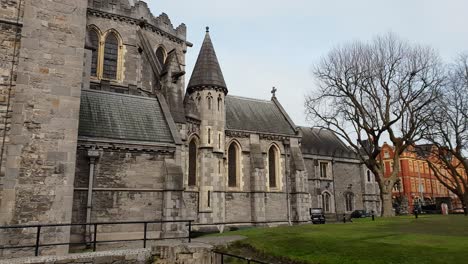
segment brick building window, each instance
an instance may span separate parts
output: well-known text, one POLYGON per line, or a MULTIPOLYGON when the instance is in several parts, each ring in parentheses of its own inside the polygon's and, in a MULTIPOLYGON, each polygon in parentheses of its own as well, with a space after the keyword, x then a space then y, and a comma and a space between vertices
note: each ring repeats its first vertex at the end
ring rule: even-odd
POLYGON ((269 178, 269 187, 271 188, 275 188, 277 187, 278 169, 278 159, 279 157, 277 148, 275 146, 271 146, 268 152, 268 158, 269 178))
POLYGON ((196 140, 192 139, 189 144, 189 162, 188 185, 191 186, 196 186, 197 176, 197 147, 196 140))
POLYGON ((228 186, 231 187, 237 187, 238 170, 239 152, 239 148, 236 143, 234 143, 234 142, 230 144, 228 151, 228 186))
POLYGON ((390 158, 390 155, 388 151, 386 151, 388 150, 384 151, 384 158, 390 158))
POLYGON ((163 47, 158 47, 158 49, 157 49, 155 54, 157 59, 161 66, 163 66, 165 63, 166 57, 166 53, 163 47))
POLYGON ((91 76, 97 77, 98 62, 99 50, 99 36, 95 29, 89 29, 88 32, 89 39, 93 49, 92 51, 91 64, 91 76))
POLYGON ((104 54, 103 73, 103 77, 109 79, 117 79, 118 63, 118 56, 119 42, 117 37, 115 33, 111 32, 107 35, 104 47, 104 54))

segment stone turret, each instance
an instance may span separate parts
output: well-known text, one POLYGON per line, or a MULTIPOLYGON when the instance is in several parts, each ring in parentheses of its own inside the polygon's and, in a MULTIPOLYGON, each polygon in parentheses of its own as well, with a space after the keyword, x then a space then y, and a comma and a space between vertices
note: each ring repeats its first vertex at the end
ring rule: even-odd
POLYGON ((200 222, 205 223, 220 222, 224 221, 224 200, 224 192, 227 185, 224 175, 225 126, 226 122, 225 101, 225 97, 228 91, 224 79, 210 36, 208 27, 207 26, 206 34, 197 60, 187 88, 187 97, 194 102, 197 107, 200 123, 198 151, 200 166, 199 176, 200 204, 201 210, 206 212, 199 218, 200 222))
POLYGON ((201 129, 200 134, 202 147, 208 147, 217 152, 223 153, 224 146, 225 110, 225 96, 228 92, 220 66, 211 40, 208 27, 207 26, 206 34, 197 60, 187 88, 187 94, 194 100, 198 107, 201 121, 201 129))

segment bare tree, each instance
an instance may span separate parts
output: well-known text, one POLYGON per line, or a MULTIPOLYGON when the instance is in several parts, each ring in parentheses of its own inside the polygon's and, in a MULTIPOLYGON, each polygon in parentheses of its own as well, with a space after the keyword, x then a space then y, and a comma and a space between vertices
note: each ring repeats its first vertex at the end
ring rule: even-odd
POLYGON ((466 155, 468 150, 468 54, 464 54, 450 67, 446 84, 444 86, 442 95, 437 101, 437 105, 428 125, 428 133, 425 138, 434 146, 430 149, 428 163, 435 176, 443 185, 460 199, 464 208, 465 215, 468 214, 467 208, 468 204, 468 164, 466 155))
POLYGON ((438 95, 438 90, 443 80, 439 56, 432 48, 411 45, 390 34, 375 38, 371 43, 357 42, 334 49, 314 68, 314 74, 319 88, 306 98, 306 111, 310 120, 316 126, 332 130, 345 140, 359 156, 363 162, 375 175, 380 188, 380 192, 382 203, 382 216, 392 216, 392 189, 397 180, 400 169, 399 159, 402 152, 410 145, 421 138, 425 129, 426 121, 429 116, 432 102, 438 95), (394 146, 393 170, 389 177, 384 177, 384 165, 379 161, 380 147, 384 137, 388 138, 394 146))

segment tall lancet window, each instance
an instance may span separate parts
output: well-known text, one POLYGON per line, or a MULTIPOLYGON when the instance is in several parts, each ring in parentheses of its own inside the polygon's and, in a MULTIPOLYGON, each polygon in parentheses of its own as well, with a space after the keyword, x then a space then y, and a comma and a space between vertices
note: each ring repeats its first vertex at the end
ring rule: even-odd
POLYGON ((235 187, 237 186, 238 166, 238 158, 239 160, 238 153, 238 148, 237 144, 233 142, 233 143, 230 144, 228 151, 228 186, 231 187, 235 187))
POLYGON ((278 162, 278 157, 277 150, 275 146, 271 146, 268 153, 269 176, 269 187, 273 188, 277 187, 277 181, 278 167, 277 160, 278 162))
POLYGON ((322 207, 324 211, 325 212, 327 213, 331 212, 331 197, 329 193, 328 192, 324 192, 322 195, 322 207))
POLYGON ((166 58, 166 53, 163 47, 158 47, 158 49, 156 51, 156 57, 159 62, 161 66, 164 65, 166 58))
POLYGON ((97 77, 98 62, 99 46, 99 36, 95 29, 90 29, 88 32, 89 39, 93 49, 92 53, 91 64, 91 76, 97 77))
POLYGON ((119 42, 117 37, 115 33, 111 32, 107 35, 104 47, 104 56, 103 73, 103 77, 109 79, 117 79, 118 63, 118 56, 119 42))
POLYGON ((191 186, 196 186, 197 180, 197 147, 196 140, 192 139, 189 144, 189 162, 188 185, 191 186))

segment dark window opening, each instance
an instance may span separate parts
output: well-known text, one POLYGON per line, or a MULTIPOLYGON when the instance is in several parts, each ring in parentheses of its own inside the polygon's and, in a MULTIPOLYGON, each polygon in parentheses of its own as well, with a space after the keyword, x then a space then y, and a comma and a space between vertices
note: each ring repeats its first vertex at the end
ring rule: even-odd
POLYGON ((156 51, 156 57, 161 66, 163 66, 165 62, 165 57, 166 57, 164 49, 161 47, 159 47, 156 51))
POLYGON ((321 162, 320 165, 320 174, 321 178, 328 178, 328 163, 326 162, 321 162))
POLYGON ((347 193, 345 196, 346 207, 346 211, 349 211, 347 212, 353 211, 353 194, 351 193, 347 193))
POLYGON ((322 196, 322 207, 325 213, 326 212, 330 212, 331 211, 330 194, 326 193, 323 193, 322 196))
POLYGON ((231 144, 228 150, 228 186, 231 187, 236 187, 237 185, 237 158, 238 160, 237 153, 237 148, 234 142, 233 144, 231 144))
POLYGON ((91 76, 92 76, 96 77, 97 75, 98 62, 99 42, 99 37, 96 31, 94 30, 90 30, 89 33, 90 41, 93 49, 92 53, 91 64, 91 76))
POLYGON ((195 186, 196 184, 196 180, 197 160, 197 146, 194 139, 189 143, 189 168, 188 185, 191 186, 195 186))
POLYGON ((273 146, 271 147, 270 147, 268 155, 269 171, 269 186, 272 187, 277 187, 276 181, 277 167, 276 161, 277 162, 276 152, 273 146))

